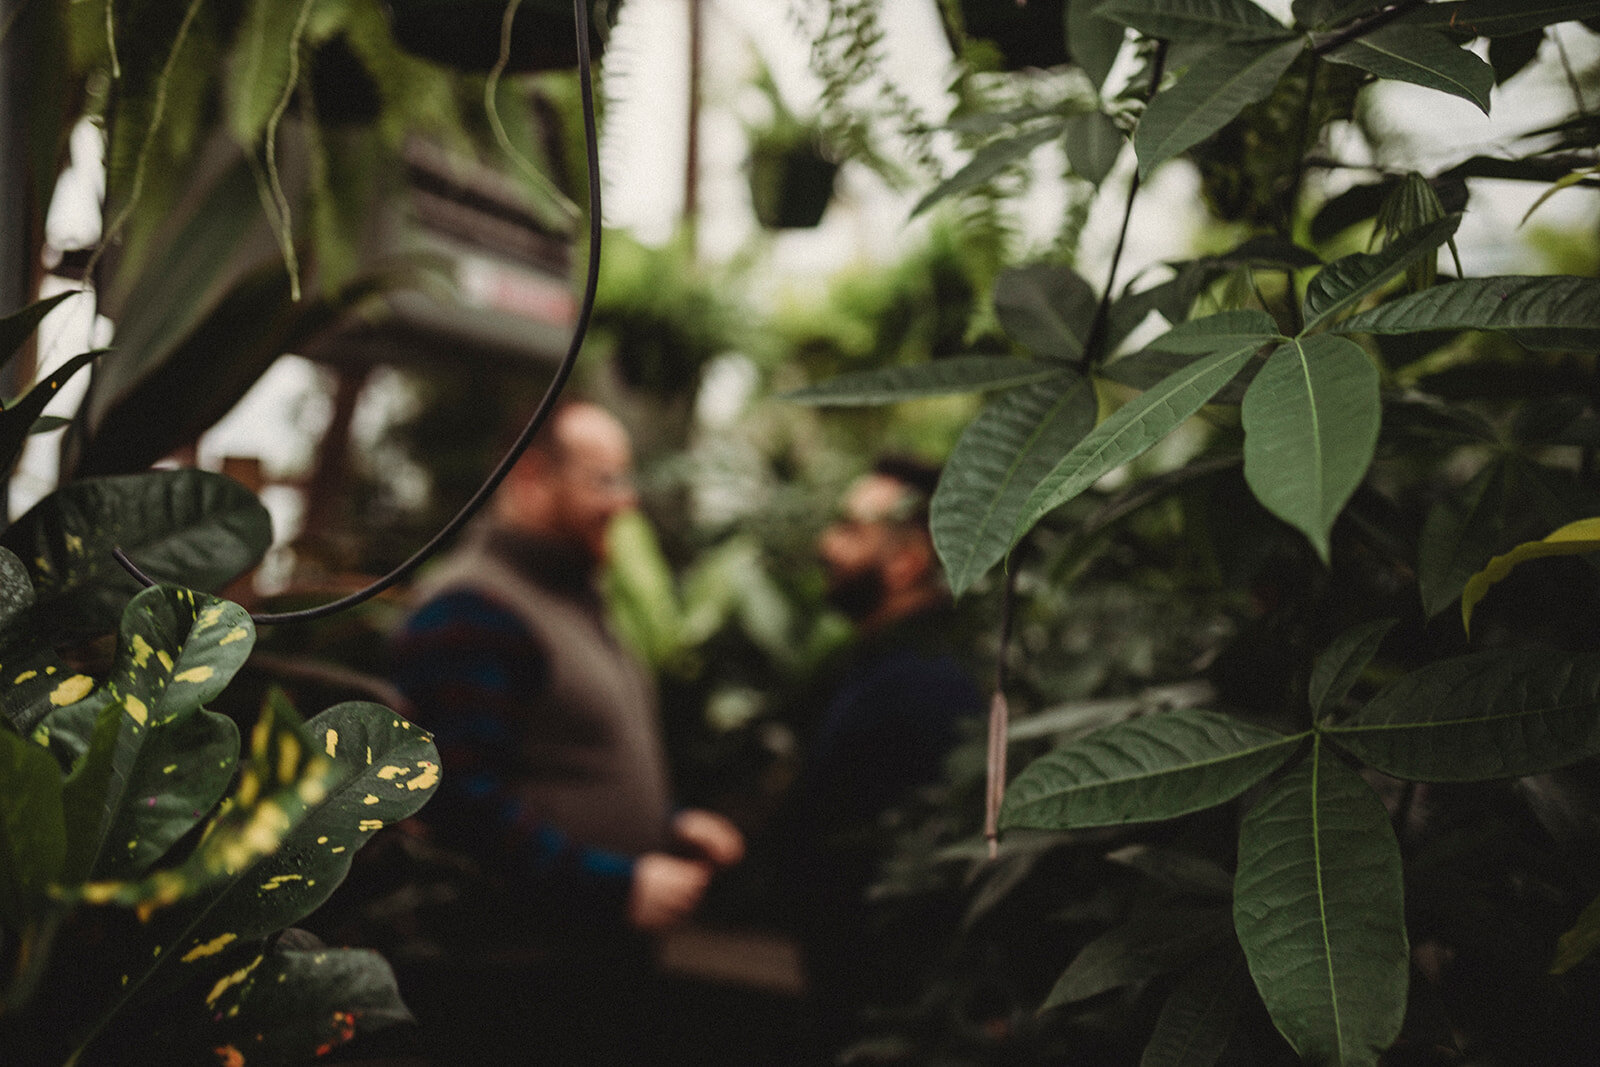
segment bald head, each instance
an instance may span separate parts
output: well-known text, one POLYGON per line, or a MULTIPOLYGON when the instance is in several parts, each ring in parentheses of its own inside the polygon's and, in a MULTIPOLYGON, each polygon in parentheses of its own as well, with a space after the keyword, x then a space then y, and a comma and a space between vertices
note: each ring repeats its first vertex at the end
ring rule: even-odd
POLYGON ((555 409, 542 434, 509 474, 495 500, 495 516, 501 525, 578 549, 598 564, 605 557, 606 531, 615 516, 636 506, 637 498, 632 485, 632 451, 629 435, 621 423, 605 409, 587 402, 568 402, 555 409))

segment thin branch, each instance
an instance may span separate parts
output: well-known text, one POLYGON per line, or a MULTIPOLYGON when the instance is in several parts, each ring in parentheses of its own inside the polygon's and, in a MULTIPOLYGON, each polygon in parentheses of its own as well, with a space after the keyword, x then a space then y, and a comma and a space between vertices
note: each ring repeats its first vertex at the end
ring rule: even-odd
POLYGON ((1414 10, 1424 6, 1429 0, 1403 0, 1392 7, 1362 19, 1314 44, 1311 51, 1314 56, 1320 57, 1391 23, 1414 10))

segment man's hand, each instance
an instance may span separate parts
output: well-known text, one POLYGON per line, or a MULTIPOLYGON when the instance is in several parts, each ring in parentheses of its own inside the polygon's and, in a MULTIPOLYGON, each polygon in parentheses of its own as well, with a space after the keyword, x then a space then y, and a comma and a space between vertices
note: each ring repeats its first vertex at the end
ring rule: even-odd
POLYGON ((671 829, 679 844, 686 847, 701 859, 717 867, 728 867, 737 863, 743 858, 745 847, 743 835, 731 821, 717 813, 696 809, 686 809, 675 816, 671 829))
POLYGON ((710 880, 711 867, 703 862, 683 859, 663 853, 651 852, 639 856, 635 862, 633 878, 628 901, 627 916, 630 924, 641 931, 654 932, 664 930, 686 919, 698 905, 710 880))

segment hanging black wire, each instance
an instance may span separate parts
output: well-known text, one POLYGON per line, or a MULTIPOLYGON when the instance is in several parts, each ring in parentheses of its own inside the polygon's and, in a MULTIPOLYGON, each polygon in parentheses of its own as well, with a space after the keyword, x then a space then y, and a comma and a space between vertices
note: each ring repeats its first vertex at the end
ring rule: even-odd
MULTIPOLYGON (((407 578, 449 542, 483 507, 546 422, 573 370, 587 332, 596 295, 601 248, 601 208, 597 135, 590 58, 587 0, 573 0, 587 165, 588 197, 588 262, 583 296, 570 344, 541 400, 522 432, 481 486, 449 522, 409 558, 362 589, 318 607, 279 613, 251 613, 251 619, 258 626, 306 622, 327 618, 369 600, 407 578)), ((146 587, 157 584, 118 547, 112 551, 119 565, 146 587)))

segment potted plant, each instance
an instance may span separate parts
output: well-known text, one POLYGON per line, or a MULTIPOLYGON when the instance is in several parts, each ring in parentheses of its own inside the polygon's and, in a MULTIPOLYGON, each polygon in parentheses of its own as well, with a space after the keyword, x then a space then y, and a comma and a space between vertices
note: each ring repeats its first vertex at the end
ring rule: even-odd
POLYGON ((749 128, 749 152, 747 167, 753 209, 760 224, 769 229, 811 228, 819 223, 832 197, 839 163, 827 151, 820 124, 814 119, 801 119, 783 101, 769 73, 764 70, 757 82, 769 101, 773 113, 767 124, 749 128))

